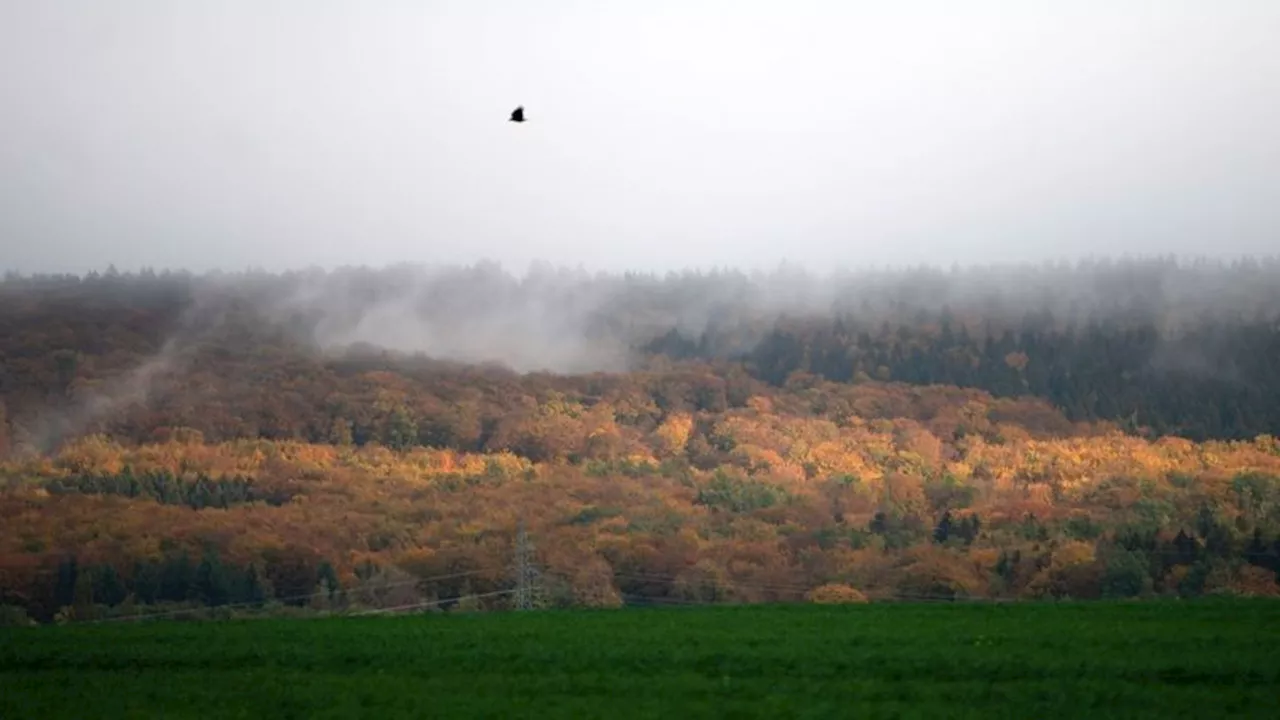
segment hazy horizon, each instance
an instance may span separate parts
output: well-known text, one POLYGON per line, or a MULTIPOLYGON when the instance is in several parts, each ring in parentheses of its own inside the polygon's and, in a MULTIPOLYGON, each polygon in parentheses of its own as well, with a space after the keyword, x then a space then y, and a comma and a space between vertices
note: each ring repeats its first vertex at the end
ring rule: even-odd
POLYGON ((1274 254, 1280 232, 1280 3, 1257 1, 1044 4, 974 1, 961 9, 939 2, 876 3, 558 2, 528 6, 502 1, 396 3, 169 3, 123 0, 108 5, 62 0, 0 6, 0 271, 80 273, 105 269, 269 270, 391 264, 469 265, 488 260, 520 273, 534 262, 606 272, 774 268, 783 262, 808 269, 996 264, 1135 255, 1234 257, 1274 254), (528 123, 506 122, 515 105, 526 107, 528 123))

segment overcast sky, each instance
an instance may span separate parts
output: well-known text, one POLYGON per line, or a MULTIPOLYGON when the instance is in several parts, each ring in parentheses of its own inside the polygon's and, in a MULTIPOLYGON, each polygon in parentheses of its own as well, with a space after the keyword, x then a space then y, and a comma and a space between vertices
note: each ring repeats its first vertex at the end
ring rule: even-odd
POLYGON ((789 0, 785 2, 497 0, 339 2, 315 0, 0 0, 0 267, 30 272, 177 267, 195 269, 494 260, 519 273, 533 260, 611 270, 723 266, 770 267, 784 260, 812 267, 1030 260, 1108 254, 1256 254, 1280 252, 1280 6, 1276 0, 923 1, 789 0), (506 122, 516 104, 526 105, 528 123, 506 122))

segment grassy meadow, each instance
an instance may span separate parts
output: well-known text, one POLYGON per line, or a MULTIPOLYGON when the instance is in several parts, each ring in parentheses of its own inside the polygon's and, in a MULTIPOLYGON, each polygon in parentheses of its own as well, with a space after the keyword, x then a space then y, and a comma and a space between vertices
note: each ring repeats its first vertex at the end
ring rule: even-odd
POLYGON ((245 717, 304 718, 396 717, 606 718, 1061 717, 1274 717, 1280 692, 1280 603, 1264 600, 1209 599, 1187 602, 815 605, 688 607, 512 613, 435 613, 424 615, 194 622, 128 622, 0 629, 0 718, 245 717))

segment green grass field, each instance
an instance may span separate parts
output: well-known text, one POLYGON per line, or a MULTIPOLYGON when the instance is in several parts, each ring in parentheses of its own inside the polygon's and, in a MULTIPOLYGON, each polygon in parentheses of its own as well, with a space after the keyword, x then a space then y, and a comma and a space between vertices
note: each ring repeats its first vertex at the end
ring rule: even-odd
POLYGON ((0 630, 0 718, 195 717, 346 718, 358 717, 661 718, 1005 717, 1035 719, 1062 717, 1277 717, 1280 702, 1280 602, 1226 600, 1189 603, 813 606, 692 608, 185 623, 123 623, 0 630))

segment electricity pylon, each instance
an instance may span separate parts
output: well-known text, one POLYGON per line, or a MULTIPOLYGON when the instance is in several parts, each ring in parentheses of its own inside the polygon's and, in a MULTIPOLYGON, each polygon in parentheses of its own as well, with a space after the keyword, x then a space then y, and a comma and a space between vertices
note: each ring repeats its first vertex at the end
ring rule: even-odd
POLYGON ((515 551, 515 565, 514 570, 516 583, 515 596, 515 606, 517 610, 529 610, 535 607, 538 579, 538 571, 534 563, 533 549, 526 532, 523 519, 521 519, 518 526, 515 551))

